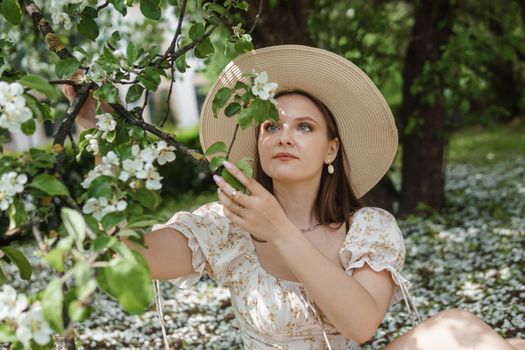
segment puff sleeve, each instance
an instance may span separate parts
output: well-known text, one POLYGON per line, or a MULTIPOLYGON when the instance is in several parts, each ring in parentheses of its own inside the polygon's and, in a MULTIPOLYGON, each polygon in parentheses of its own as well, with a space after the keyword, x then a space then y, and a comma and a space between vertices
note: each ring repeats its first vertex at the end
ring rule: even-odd
POLYGON ((240 237, 234 237, 240 233, 230 229, 231 221, 223 213, 223 208, 221 202, 212 202, 204 205, 192 212, 181 211, 174 214, 166 223, 153 225, 152 229, 156 230, 167 227, 175 229, 188 238, 188 245, 193 254, 192 259, 193 273, 171 280, 178 288, 187 288, 196 284, 204 274, 221 284, 225 283, 230 274, 231 264, 237 257, 241 256, 246 249, 245 240, 240 237))
POLYGON ((373 207, 365 207, 358 210, 354 215, 353 221, 339 253, 346 272, 351 276, 354 269, 362 267, 366 263, 375 271, 387 270, 391 273, 394 283, 394 289, 391 304, 396 303, 404 298, 409 314, 414 313, 420 323, 422 321, 409 291, 412 285, 401 273, 404 265, 405 253, 404 239, 400 229, 393 215, 384 209, 373 207))

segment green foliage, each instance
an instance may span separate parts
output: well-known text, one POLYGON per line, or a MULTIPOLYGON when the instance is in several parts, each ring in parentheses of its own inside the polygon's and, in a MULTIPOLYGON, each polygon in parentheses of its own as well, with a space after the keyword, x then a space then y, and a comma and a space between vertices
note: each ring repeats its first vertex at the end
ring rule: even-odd
POLYGON ((21 21, 22 13, 19 3, 15 0, 3 0, 0 4, 0 13, 5 17, 7 21, 14 25, 18 25, 21 21))
POLYGON ((18 267, 19 273, 21 278, 27 281, 31 279, 32 272, 32 268, 29 262, 25 256, 17 249, 11 246, 3 247, 2 246, 2 250, 5 254, 4 260, 14 263, 18 267))

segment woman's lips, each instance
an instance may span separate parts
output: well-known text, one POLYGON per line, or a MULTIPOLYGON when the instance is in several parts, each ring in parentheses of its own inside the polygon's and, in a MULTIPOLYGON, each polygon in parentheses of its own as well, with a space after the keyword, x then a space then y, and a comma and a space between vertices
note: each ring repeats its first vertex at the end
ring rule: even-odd
POLYGON ((280 160, 285 161, 290 160, 297 159, 297 158, 290 156, 278 156, 280 157, 276 157, 274 158, 280 160))

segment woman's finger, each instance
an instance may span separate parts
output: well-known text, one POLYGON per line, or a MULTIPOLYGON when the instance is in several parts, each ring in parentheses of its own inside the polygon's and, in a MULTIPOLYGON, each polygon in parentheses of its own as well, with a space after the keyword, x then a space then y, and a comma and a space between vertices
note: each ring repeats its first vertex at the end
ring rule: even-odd
POLYGON ((249 207, 249 200, 250 200, 249 196, 239 191, 234 188, 229 184, 221 177, 217 175, 214 175, 213 178, 220 190, 222 190, 228 198, 230 198, 234 201, 245 207, 249 207))
POLYGON ((254 194, 258 194, 261 186, 258 182, 251 178, 246 177, 246 175, 237 167, 233 164, 227 161, 224 161, 223 164, 228 171, 229 172, 242 184, 248 189, 250 193, 254 194))
POLYGON ((228 196, 219 188, 218 191, 219 199, 220 199, 222 203, 224 208, 226 208, 232 212, 236 215, 240 217, 244 217, 243 213, 245 208, 240 204, 234 201, 228 196))

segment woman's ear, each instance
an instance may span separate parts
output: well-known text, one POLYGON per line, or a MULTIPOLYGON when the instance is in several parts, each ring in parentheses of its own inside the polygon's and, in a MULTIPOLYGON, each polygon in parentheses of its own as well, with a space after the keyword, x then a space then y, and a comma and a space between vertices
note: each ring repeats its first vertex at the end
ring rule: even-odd
POLYGON ((337 154, 339 147, 339 140, 337 137, 330 141, 326 158, 329 159, 334 160, 337 154))

